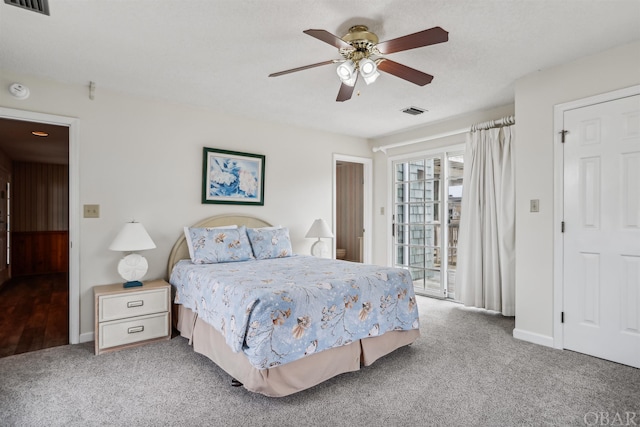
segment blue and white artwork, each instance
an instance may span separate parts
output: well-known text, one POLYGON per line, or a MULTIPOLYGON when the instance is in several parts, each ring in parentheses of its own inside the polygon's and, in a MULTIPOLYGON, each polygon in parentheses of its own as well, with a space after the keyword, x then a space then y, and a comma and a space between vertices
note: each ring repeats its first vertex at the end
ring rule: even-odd
POLYGON ((242 153, 223 155, 205 148, 206 161, 205 166, 205 175, 203 185, 206 192, 203 196, 203 202, 220 203, 239 203, 262 204, 262 200, 264 156, 242 155, 242 153))

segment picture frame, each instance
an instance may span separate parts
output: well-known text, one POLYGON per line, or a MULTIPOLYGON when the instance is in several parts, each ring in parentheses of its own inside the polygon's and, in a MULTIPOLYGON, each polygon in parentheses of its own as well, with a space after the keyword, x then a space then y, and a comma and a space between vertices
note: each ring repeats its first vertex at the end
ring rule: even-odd
POLYGON ((262 155, 203 147, 202 203, 221 204, 251 205, 264 206, 264 198, 265 155, 262 155))

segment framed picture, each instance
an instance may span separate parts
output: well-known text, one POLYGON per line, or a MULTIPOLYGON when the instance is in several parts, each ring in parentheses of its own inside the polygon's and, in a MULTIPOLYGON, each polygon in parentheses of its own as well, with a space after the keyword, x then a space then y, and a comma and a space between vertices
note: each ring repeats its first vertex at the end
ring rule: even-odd
POLYGON ((204 147, 203 156, 202 203, 252 205, 264 206, 264 180, 265 156, 261 155, 216 149, 204 147))

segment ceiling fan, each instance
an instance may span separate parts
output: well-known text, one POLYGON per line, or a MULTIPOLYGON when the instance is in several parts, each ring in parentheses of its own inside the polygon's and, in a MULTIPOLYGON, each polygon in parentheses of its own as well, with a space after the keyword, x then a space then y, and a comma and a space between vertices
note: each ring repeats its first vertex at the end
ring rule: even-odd
POLYGON ((360 74, 367 84, 373 83, 379 75, 378 70, 388 73, 420 86, 424 86, 432 81, 433 76, 380 56, 426 46, 448 41, 448 32, 439 27, 432 28, 387 41, 379 42, 377 35, 369 31, 366 25, 356 25, 351 27, 346 35, 340 38, 325 30, 317 29, 310 29, 302 32, 338 48, 341 58, 308 65, 270 74, 269 77, 275 77, 320 66, 339 63, 336 71, 341 81, 341 84, 336 101, 342 102, 351 99, 358 75, 360 74))

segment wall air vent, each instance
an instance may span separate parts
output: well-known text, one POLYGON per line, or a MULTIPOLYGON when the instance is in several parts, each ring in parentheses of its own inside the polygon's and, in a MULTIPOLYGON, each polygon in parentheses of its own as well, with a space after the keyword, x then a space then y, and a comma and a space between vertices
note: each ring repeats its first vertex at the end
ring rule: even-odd
POLYGON ((12 5, 28 10, 46 15, 50 15, 49 10, 48 0, 5 0, 6 4, 12 5))
POLYGON ((402 112, 407 114, 414 115, 419 115, 428 110, 424 109, 423 109, 415 107, 410 107, 403 109, 402 112))

